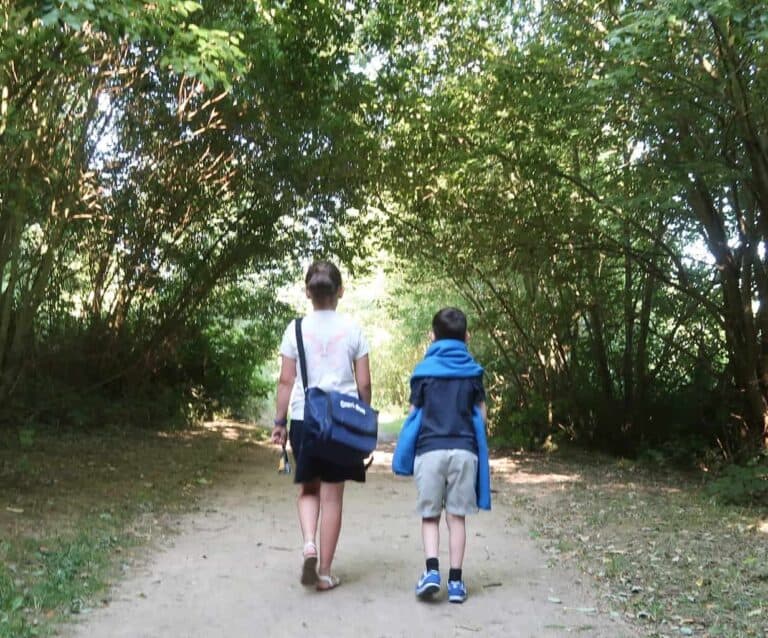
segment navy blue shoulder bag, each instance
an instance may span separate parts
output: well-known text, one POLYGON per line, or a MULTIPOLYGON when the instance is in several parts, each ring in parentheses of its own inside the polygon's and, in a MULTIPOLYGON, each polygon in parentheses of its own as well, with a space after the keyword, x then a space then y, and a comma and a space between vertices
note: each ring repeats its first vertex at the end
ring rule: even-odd
POLYGON ((310 437, 308 451, 312 456, 325 459, 342 465, 355 465, 361 462, 373 452, 377 445, 378 412, 357 397, 333 391, 326 392, 316 387, 308 387, 307 368, 301 326, 302 319, 298 318, 295 322, 296 337, 300 368, 305 395, 304 425, 310 437))

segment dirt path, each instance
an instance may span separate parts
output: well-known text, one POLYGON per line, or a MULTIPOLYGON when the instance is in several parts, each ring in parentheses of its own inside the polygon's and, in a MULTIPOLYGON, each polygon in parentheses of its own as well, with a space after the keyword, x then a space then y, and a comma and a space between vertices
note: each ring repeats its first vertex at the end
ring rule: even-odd
MULTIPOLYGON (((232 638, 298 636, 332 637, 491 636, 544 638, 570 635, 617 638, 639 635, 607 611, 598 594, 582 584, 579 575, 563 567, 548 567, 546 557, 536 546, 523 526, 513 522, 510 489, 497 479, 494 511, 469 518, 467 555, 464 568, 470 596, 465 605, 450 605, 443 596, 434 603, 418 602, 413 595, 414 582, 423 565, 412 481, 391 476, 388 455, 379 453, 365 485, 347 484, 344 525, 334 568, 343 581, 341 588, 322 594, 299 585, 300 541, 295 514, 294 491, 289 478, 277 474, 275 451, 263 447, 254 456, 255 462, 226 486, 214 490, 203 505, 203 511, 181 520, 181 533, 155 552, 111 593, 111 604, 82 616, 78 624, 65 628, 64 634, 73 638, 166 637, 232 638)), ((447 555, 443 551, 440 565, 447 566, 447 555)))

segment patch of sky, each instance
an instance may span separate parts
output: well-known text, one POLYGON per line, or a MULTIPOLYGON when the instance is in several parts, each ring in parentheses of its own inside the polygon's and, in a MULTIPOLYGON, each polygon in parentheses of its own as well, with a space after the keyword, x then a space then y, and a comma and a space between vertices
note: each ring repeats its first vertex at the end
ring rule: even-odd
POLYGON ((116 159, 119 148, 119 141, 116 130, 116 118, 111 98, 108 93, 104 92, 99 95, 97 103, 98 118, 92 128, 91 135, 96 136, 94 148, 93 163, 94 168, 101 169, 111 160, 116 159))
POLYGON ((703 265, 712 267, 715 265, 715 261, 703 238, 699 237, 687 243, 683 246, 683 251, 682 263, 688 267, 699 267, 703 265))
POLYGON ((386 61, 386 55, 382 53, 377 53, 365 60, 359 59, 351 61, 350 66, 351 71, 356 74, 362 74, 369 80, 373 81, 377 78, 386 61))

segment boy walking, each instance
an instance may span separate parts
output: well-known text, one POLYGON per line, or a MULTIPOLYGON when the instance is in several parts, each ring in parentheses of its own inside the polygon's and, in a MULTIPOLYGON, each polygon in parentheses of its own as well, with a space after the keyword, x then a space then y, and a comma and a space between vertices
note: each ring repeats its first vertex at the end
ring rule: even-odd
POLYGON ((462 572, 466 540, 465 517, 481 509, 490 509, 490 474, 485 425, 486 417, 485 394, 482 379, 483 369, 467 351, 467 320, 463 312, 455 308, 443 308, 434 317, 432 323, 433 342, 411 377, 411 411, 401 430, 393 458, 393 472, 402 475, 414 475, 418 493, 417 509, 422 519, 422 539, 427 567, 416 584, 416 595, 422 599, 431 598, 441 590, 439 563, 439 523, 444 508, 448 530, 450 567, 447 587, 448 601, 462 604, 468 596, 462 572))

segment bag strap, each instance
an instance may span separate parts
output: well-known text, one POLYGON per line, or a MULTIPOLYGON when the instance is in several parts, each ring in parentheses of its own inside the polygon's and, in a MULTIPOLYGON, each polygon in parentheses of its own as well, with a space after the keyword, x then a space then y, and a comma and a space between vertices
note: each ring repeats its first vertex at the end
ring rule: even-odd
MULTIPOLYGON (((307 394, 308 390, 307 384, 308 380, 306 360, 304 345, 301 327, 302 320, 301 316, 295 320, 295 331, 298 354, 299 358, 300 370, 305 395, 307 394)), ((372 452, 364 467, 364 471, 368 471, 374 460, 374 456, 372 452)))
POLYGON ((301 377, 305 395, 308 391, 308 378, 306 360, 304 345, 301 327, 302 320, 301 316, 295 320, 295 328, 297 347, 299 358, 301 377))

